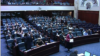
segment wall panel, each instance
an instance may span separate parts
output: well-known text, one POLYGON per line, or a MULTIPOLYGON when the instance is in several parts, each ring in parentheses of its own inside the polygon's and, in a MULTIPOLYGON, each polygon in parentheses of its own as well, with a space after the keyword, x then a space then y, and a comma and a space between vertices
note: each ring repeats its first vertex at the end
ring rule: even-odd
POLYGON ((78 18, 82 20, 84 20, 89 23, 98 24, 99 12, 100 11, 78 11, 78 18))

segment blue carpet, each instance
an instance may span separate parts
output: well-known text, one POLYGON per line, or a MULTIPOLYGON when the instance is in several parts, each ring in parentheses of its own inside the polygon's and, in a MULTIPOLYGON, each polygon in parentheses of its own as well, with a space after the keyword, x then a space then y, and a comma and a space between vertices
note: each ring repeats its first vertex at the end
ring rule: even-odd
POLYGON ((7 48, 6 42, 4 38, 2 39, 1 40, 1 56, 12 56, 7 48))
MULTIPOLYGON (((94 43, 80 46, 72 48, 71 51, 78 50, 78 53, 84 53, 86 51, 90 52, 92 56, 94 53, 95 55, 100 56, 100 42, 98 43, 94 43)), ((5 39, 1 39, 1 56, 11 56, 13 55, 9 54, 9 50, 7 49, 5 39)), ((49 56, 67 56, 65 55, 69 56, 69 55, 71 52, 68 53, 67 50, 67 48, 63 47, 65 46, 59 45, 60 47, 59 48, 59 52, 56 53, 49 56)), ((54 40, 49 40, 52 41, 54 40)))

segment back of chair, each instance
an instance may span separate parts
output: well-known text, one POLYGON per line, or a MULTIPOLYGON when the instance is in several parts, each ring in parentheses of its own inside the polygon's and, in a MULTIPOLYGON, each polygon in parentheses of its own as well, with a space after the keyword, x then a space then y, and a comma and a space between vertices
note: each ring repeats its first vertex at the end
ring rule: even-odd
POLYGON ((7 45, 10 47, 12 47, 14 42, 14 40, 12 39, 8 39, 7 41, 7 45))
POLYGON ((23 42, 19 43, 18 44, 19 50, 24 51, 26 50, 25 45, 25 43, 23 42))
POLYGON ((81 31, 77 31, 77 36, 82 36, 82 32, 81 31))
POLYGON ((17 43, 18 43, 22 42, 21 37, 16 37, 17 43))

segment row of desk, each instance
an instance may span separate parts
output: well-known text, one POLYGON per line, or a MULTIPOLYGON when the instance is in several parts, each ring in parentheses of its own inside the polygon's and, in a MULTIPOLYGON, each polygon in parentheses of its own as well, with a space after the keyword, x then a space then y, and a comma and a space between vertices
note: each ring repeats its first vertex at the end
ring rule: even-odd
MULTIPOLYGON (((59 42, 50 42, 52 43, 47 43, 47 45, 45 45, 45 44, 39 47, 28 50, 23 52, 24 53, 23 56, 42 56, 40 55, 45 56, 47 56, 54 53, 59 52, 59 42)), ((13 49, 14 56, 21 56, 19 54, 19 50, 18 46, 14 46, 16 47, 14 48, 13 49)))
MULTIPOLYGON (((100 34, 95 34, 91 35, 85 36, 76 37, 74 38, 73 47, 74 47, 86 44, 99 42, 100 40, 100 34)), ((57 35, 57 40, 60 41, 60 37, 58 36, 57 35)), ((65 47, 67 45, 65 40, 65 47)))

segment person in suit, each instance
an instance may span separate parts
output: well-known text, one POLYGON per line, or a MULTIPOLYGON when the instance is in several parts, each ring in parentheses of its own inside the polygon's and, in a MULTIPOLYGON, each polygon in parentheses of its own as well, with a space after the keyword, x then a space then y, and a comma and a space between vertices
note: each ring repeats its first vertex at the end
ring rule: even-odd
POLYGON ((32 41, 32 38, 27 35, 29 34, 25 33, 24 37, 26 38, 24 38, 26 49, 28 49, 26 50, 31 49, 32 43, 31 45, 32 41))
POLYGON ((13 45, 14 47, 17 46, 18 46, 17 40, 15 38, 13 45))
POLYGON ((63 34, 60 34, 60 43, 63 44, 64 44, 65 40, 64 35, 65 37, 65 33, 61 33, 63 34))
POLYGON ((87 31, 89 35, 93 34, 92 30, 91 29, 87 29, 89 30, 87 31))
POLYGON ((55 15, 52 19, 52 21, 53 23, 55 19, 55 15))
POLYGON ((76 49, 74 52, 70 53, 70 55, 68 56, 77 56, 78 52, 76 49))
POLYGON ((71 31, 69 31, 66 37, 66 49, 67 47, 69 53, 70 49, 74 46, 73 45, 70 41, 70 39, 73 39, 73 35, 72 35, 71 31))
POLYGON ((44 43, 48 43, 49 41, 49 39, 46 34, 45 37, 43 39, 44 43))

